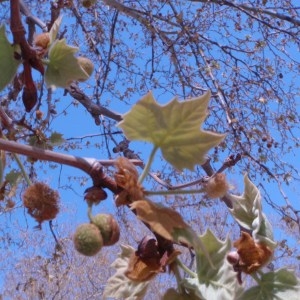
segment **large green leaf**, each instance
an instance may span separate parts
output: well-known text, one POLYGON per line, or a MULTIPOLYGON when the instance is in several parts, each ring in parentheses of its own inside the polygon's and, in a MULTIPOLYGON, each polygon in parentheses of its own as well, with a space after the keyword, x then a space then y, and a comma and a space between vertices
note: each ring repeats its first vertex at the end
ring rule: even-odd
POLYGON ((233 208, 230 210, 236 221, 244 228, 248 230, 253 231, 253 237, 256 242, 263 242, 273 249, 275 248, 276 244, 273 239, 273 232, 272 227, 266 217, 262 212, 261 195, 259 190, 250 180, 246 173, 244 177, 244 182, 245 186, 243 194, 241 196, 231 195, 228 196, 232 201, 233 208))
POLYGON ((0 28, 0 91, 4 89, 11 81, 16 73, 19 65, 21 61, 14 58, 14 54, 15 50, 14 46, 11 45, 8 40, 5 33, 5 27, 3 24, 0 28))
POLYGON ((143 282, 135 282, 130 280, 125 274, 128 268, 128 264, 131 256, 135 251, 135 249, 129 246, 121 246, 122 251, 117 259, 113 262, 112 267, 116 268, 116 273, 111 277, 109 279, 105 287, 103 295, 101 299, 110 299, 112 298, 117 299, 121 299, 138 300, 143 299, 144 296, 149 283, 149 281, 143 282))
POLYGON ((187 290, 192 290, 201 299, 208 299, 206 300, 215 299, 230 300, 235 299, 242 292, 242 288, 236 277, 236 272, 234 272, 232 267, 227 261, 226 256, 231 247, 231 243, 228 237, 225 241, 218 240, 209 229, 205 234, 199 238, 204 245, 215 268, 212 268, 205 255, 201 250, 196 252, 198 278, 186 278, 183 283, 187 290))
POLYGON ((78 52, 78 48, 67 45, 65 39, 60 40, 56 40, 51 46, 49 50, 49 60, 47 68, 45 74, 45 80, 47 85, 50 86, 62 87, 64 88, 68 86, 72 81, 77 80, 83 81, 88 79, 89 76, 80 65, 77 58, 73 55, 78 52))
POLYGON ((300 282, 293 273, 285 269, 281 269, 266 273, 261 276, 260 285, 251 288, 247 290, 241 295, 236 300, 274 300, 272 299, 281 300, 296 300, 300 299, 300 282))
POLYGON ((210 96, 209 92, 200 97, 180 102, 176 98, 164 106, 158 104, 150 91, 125 115, 119 125, 123 130, 126 136, 130 140, 141 140, 150 142, 161 149, 164 158, 176 168, 180 170, 184 168, 193 169, 196 164, 200 164, 204 162, 206 153, 213 147, 217 145, 223 140, 225 136, 200 129, 201 124, 203 123, 207 115, 207 107, 209 102, 210 96))

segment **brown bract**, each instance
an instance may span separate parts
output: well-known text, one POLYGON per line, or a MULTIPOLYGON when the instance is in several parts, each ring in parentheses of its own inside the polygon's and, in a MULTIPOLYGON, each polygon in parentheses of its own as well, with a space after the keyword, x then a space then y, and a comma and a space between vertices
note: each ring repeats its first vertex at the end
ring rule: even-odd
POLYGON ((224 173, 217 173, 215 176, 209 179, 205 186, 205 191, 207 195, 207 197, 211 199, 216 198, 220 198, 224 196, 228 190, 229 189, 229 185, 227 182, 226 177, 224 173))
POLYGON ((134 165, 126 158, 121 157, 116 160, 115 164, 117 171, 114 176, 116 181, 117 185, 124 190, 118 194, 116 198, 116 205, 119 206, 123 205, 127 205, 137 200, 140 200, 144 198, 144 191, 142 186, 138 182, 138 173, 134 165))
POLYGON ((269 247, 262 243, 255 243, 251 235, 245 232, 241 232, 241 238, 234 242, 234 247, 236 247, 239 258, 238 264, 235 266, 240 270, 248 274, 250 274, 256 271, 268 262, 271 257, 273 252, 269 247))
POLYGON ((174 229, 184 229, 188 228, 188 226, 183 219, 179 213, 171 209, 158 204, 153 203, 149 200, 139 200, 132 203, 130 207, 135 210, 137 215, 139 219, 146 223, 150 225, 151 229, 163 237, 168 240, 173 240, 173 236, 172 236, 174 229))
POLYGON ((163 255, 159 254, 157 241, 153 237, 145 236, 140 243, 136 252, 131 255, 128 265, 128 268, 125 274, 130 280, 140 282, 147 281, 153 278, 157 274, 166 271, 166 266, 171 265, 179 254, 181 254, 181 252, 177 250, 173 250, 170 254, 166 251, 163 255))
POLYGON ((43 221, 50 220, 54 219, 59 211, 59 207, 58 203, 59 199, 59 195, 58 192, 52 189, 46 184, 41 182, 37 182, 27 188, 23 195, 23 203, 26 208, 28 212, 38 223, 42 223, 43 221))

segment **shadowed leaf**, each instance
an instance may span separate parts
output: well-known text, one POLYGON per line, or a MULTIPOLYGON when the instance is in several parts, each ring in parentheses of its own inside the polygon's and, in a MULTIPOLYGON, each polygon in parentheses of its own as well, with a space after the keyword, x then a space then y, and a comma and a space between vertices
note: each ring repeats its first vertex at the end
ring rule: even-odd
POLYGON ((246 174, 244 177, 244 182, 245 186, 243 195, 239 196, 233 195, 229 195, 232 201, 233 207, 230 211, 236 220, 241 226, 247 230, 253 231, 253 238, 257 241, 263 242, 268 245, 271 249, 275 248, 276 244, 273 240, 273 231, 271 225, 264 214, 262 212, 261 195, 259 190, 250 180, 246 174))
POLYGON ((78 51, 78 48, 67 45, 65 39, 54 41, 49 50, 49 62, 45 74, 45 81, 48 86, 67 87, 71 82, 75 80, 79 80, 83 81, 88 79, 89 75, 85 72, 78 62, 77 58, 73 55, 78 51))

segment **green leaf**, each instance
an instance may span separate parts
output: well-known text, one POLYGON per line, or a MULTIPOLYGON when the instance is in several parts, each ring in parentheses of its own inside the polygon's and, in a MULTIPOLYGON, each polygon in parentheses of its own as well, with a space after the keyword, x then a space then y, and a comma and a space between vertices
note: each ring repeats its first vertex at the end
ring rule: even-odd
POLYGON ((185 288, 189 290, 193 290, 196 295, 201 299, 215 299, 230 300, 235 299, 242 292, 242 288, 237 279, 236 274, 231 266, 227 261, 226 256, 231 247, 231 243, 228 237, 224 242, 216 238, 210 230, 207 230, 205 234, 200 237, 201 241, 204 245, 215 268, 212 268, 205 255, 201 250, 196 252, 198 278, 186 278, 183 283, 185 288))
POLYGON ((21 172, 20 172, 16 170, 11 170, 10 172, 6 174, 5 179, 5 180, 9 182, 11 186, 16 185, 21 178, 23 177, 21 172))
POLYGON ((102 299, 107 299, 111 298, 120 299, 138 300, 143 299, 146 292, 149 282, 150 281, 142 282, 134 282, 124 275, 127 270, 129 261, 132 254, 135 253, 135 249, 129 246, 121 246, 122 251, 119 255, 119 257, 115 260, 111 266, 117 270, 113 276, 109 278, 105 287, 102 299))
POLYGON ((204 162, 206 158, 206 154, 211 148, 216 146, 224 139, 225 135, 218 134, 202 130, 200 127, 207 115, 207 108, 210 96, 209 92, 200 97, 180 102, 176 98, 164 106, 158 104, 150 91, 125 115, 119 125, 123 129, 124 133, 129 140, 140 140, 149 142, 160 148, 165 159, 175 167, 180 170, 184 168, 193 169, 196 164, 200 164, 204 162))
POLYGON ((49 60, 45 74, 45 80, 47 85, 50 86, 62 87, 64 88, 68 86, 72 81, 77 80, 82 81, 86 80, 90 77, 83 69, 78 62, 78 59, 74 55, 78 50, 78 48, 67 45, 65 39, 60 40, 56 40, 51 46, 49 50, 49 60))
POLYGON ((49 32, 50 41, 49 45, 53 45, 52 44, 56 39, 58 33, 62 20, 62 16, 59 16, 55 21, 52 26, 49 32))
POLYGON ((240 196, 232 195, 227 196, 232 200, 233 208, 230 210, 233 216, 240 225, 244 228, 248 230, 253 231, 253 237, 256 242, 263 242, 267 245, 272 249, 276 248, 276 243, 274 242, 272 226, 271 225, 264 214, 262 212, 261 195, 259 190, 250 180, 246 173, 244 177, 244 182, 245 186, 243 195, 240 196))
POLYGON ((63 138, 63 134, 56 132, 54 132, 50 135, 49 140, 50 144, 53 146, 58 146, 64 143, 66 141, 63 138))
POLYGON ((0 71, 1 69, 0 76, 0 91, 4 89, 12 80, 14 77, 17 71, 18 67, 20 63, 20 60, 16 60, 14 57, 15 48, 9 42, 6 36, 5 31, 5 27, 3 24, 0 28, 0 71))
POLYGON ((253 287, 247 290, 241 295, 236 300, 274 300, 272 299, 281 300, 298 300, 300 293, 300 283, 298 278, 291 272, 285 269, 280 269, 275 271, 269 272, 262 275, 259 282, 259 286, 253 287))

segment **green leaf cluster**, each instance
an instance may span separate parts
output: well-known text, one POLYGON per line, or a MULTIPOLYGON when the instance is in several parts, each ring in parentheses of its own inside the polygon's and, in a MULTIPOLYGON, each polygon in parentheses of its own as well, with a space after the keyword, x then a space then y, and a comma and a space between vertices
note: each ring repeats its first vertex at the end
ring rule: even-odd
POLYGON ((245 186, 243 194, 240 196, 232 195, 228 195, 232 201, 233 208, 230 209, 231 213, 240 226, 246 229, 246 230, 253 231, 253 238, 258 242, 263 242, 267 245, 273 250, 276 246, 273 236, 273 231, 271 225, 262 211, 261 196, 259 189, 252 183, 246 173, 244 177, 244 182, 245 186))
POLYGON ((184 280, 183 285, 187 290, 191 291, 201 299, 217 299, 232 300, 242 293, 242 286, 237 282, 236 274, 233 270, 232 266, 226 261, 226 255, 231 248, 231 243, 229 237, 224 241, 217 239, 209 229, 208 229, 204 235, 200 236, 201 241, 205 246, 205 248, 209 255, 214 267, 212 268, 203 251, 198 249, 196 252, 197 266, 197 278, 188 278, 184 280))
POLYGON ((63 39, 54 41, 49 50, 49 60, 45 74, 45 81, 48 86, 56 87, 60 87, 64 88, 68 86, 71 82, 76 80, 83 81, 87 80, 89 78, 89 74, 82 68, 74 54, 78 52, 78 48, 67 45, 66 41, 67 40, 63 39))

